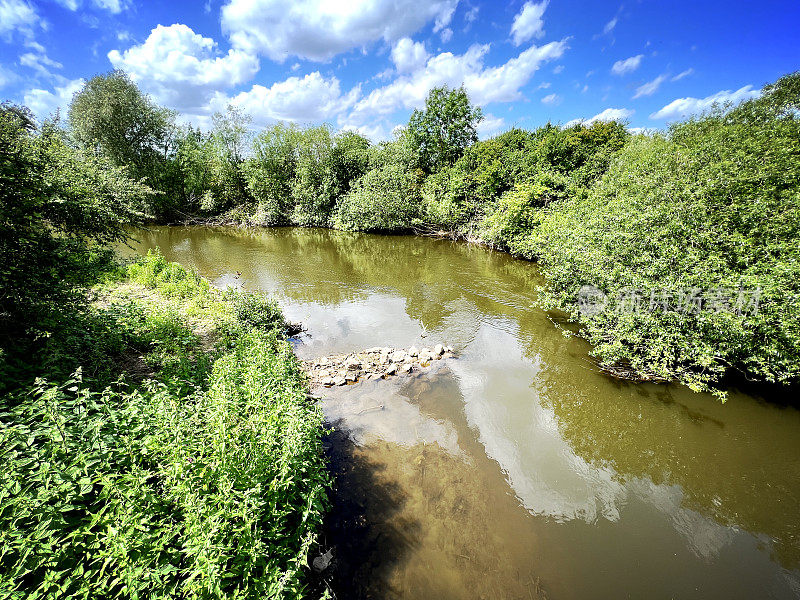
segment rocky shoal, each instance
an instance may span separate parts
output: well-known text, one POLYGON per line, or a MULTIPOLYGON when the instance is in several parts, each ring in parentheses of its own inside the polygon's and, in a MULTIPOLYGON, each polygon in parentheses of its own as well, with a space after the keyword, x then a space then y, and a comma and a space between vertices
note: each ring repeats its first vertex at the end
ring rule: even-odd
POLYGON ((429 367, 433 361, 454 356, 451 347, 438 344, 431 349, 427 348, 418 349, 413 346, 407 349, 398 349, 386 347, 374 347, 361 352, 329 356, 305 362, 305 366, 313 385, 332 386, 341 386, 364 380, 384 379, 397 375, 408 374, 415 370, 429 367))

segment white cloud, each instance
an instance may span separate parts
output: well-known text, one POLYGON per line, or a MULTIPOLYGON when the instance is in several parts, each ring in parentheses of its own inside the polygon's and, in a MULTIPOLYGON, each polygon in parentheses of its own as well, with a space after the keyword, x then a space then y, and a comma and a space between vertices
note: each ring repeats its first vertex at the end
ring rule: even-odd
POLYGON ((424 66, 427 61, 429 56, 423 43, 418 42, 414 42, 409 38, 405 37, 400 39, 393 47, 391 53, 391 57, 396 67, 398 72, 403 73, 415 71, 424 66))
POLYGON ((41 89, 31 89, 24 93, 23 102, 39 119, 43 119, 53 114, 59 108, 64 115, 70 103, 74 94, 82 88, 85 82, 82 78, 77 80, 66 81, 63 85, 55 87, 53 91, 41 89))
POLYGON ((511 30, 514 43, 517 46, 533 38, 541 38, 544 34, 544 28, 543 16, 548 4, 548 0, 544 0, 539 3, 534 3, 529 1, 525 3, 522 10, 514 19, 511 30))
POLYGON ((434 34, 445 29, 450 21, 459 0, 353 0, 335 3, 323 0, 230 0, 222 9, 221 19, 223 31, 229 36, 233 46, 251 54, 262 53, 279 63, 293 55, 316 61, 325 61, 340 53, 381 39, 390 43, 415 32, 431 21, 434 21, 434 34))
POLYGON ((553 74, 559 74, 564 70, 564 66, 562 65, 557 65, 553 70, 553 74))
POLYGON ((212 104, 217 109, 221 109, 229 103, 242 109, 253 117, 255 123, 261 124, 274 120, 303 121, 307 122, 325 120, 337 115, 354 104, 360 93, 360 87, 354 88, 346 94, 342 94, 339 80, 335 77, 325 78, 318 72, 313 72, 302 78, 292 76, 283 81, 274 83, 270 88, 260 85, 254 85, 250 91, 241 93, 230 99, 218 94, 212 104))
POLYGON ((13 72, 5 68, 0 64, 0 89, 18 80, 18 76, 13 72))
POLYGON ((635 71, 640 65, 643 58, 643 54, 640 54, 629 58, 615 62, 612 67, 611 72, 616 75, 624 75, 635 71))
POLYGON ((474 6, 467 11, 464 15, 464 20, 469 23, 471 23, 475 21, 477 17, 479 12, 479 6, 474 6))
POLYGON ((40 74, 46 76, 52 76, 52 74, 48 68, 60 69, 64 67, 62 64, 49 58, 44 52, 38 53, 29 52, 23 54, 19 57, 19 61, 22 66, 28 67, 36 71, 40 74))
POLYGON ((690 68, 672 77, 671 81, 674 82, 678 81, 684 78, 693 74, 694 72, 694 68, 690 68))
POLYGON ((553 93, 543 97, 541 100, 542 103, 546 105, 558 105, 563 99, 557 94, 553 93))
POLYGON ((477 125, 477 131, 480 139, 486 139, 498 134, 501 130, 505 128, 505 120, 501 117, 496 117, 490 113, 485 115, 482 121, 477 125))
POLYGON ((349 124, 358 125, 368 122, 377 115, 389 115, 397 110, 421 107, 429 90, 434 87, 445 85, 452 87, 464 85, 473 103, 483 106, 492 102, 508 102, 522 98, 521 90, 543 63, 561 57, 567 48, 566 40, 537 47, 532 46, 502 65, 495 67, 484 67, 483 60, 489 49, 489 45, 472 45, 464 55, 455 55, 449 52, 442 53, 429 59, 424 67, 398 78, 390 84, 374 90, 356 104, 353 111, 344 121, 349 124))
POLYGON ((447 43, 452 39, 453 33, 452 29, 448 28, 442 29, 440 32, 440 38, 442 42, 446 44, 447 43))
POLYGON ((20 32, 27 37, 32 37, 34 28, 44 25, 35 9, 29 4, 22 0, 0 0, 0 36, 6 39, 10 39, 11 34, 16 31, 20 32))
POLYGON ((590 125, 595 122, 599 121, 608 122, 610 121, 625 120, 633 116, 636 111, 623 108, 608 108, 588 119, 575 119, 570 121, 565 124, 565 127, 570 127, 577 124, 590 125))
POLYGON ((632 97, 635 99, 644 96, 651 96, 657 91, 662 83, 667 80, 667 75, 661 74, 653 80, 642 85, 637 88, 634 96, 632 97))
POLYGON ((616 26, 618 22, 618 16, 617 18, 616 16, 607 23, 606 24, 603 29, 603 34, 609 34, 616 26))
MULTIPOLYGON (((104 10, 106 10, 114 14, 117 14, 130 7, 128 0, 91 0, 91 4, 95 7, 104 10)), ((76 11, 83 6, 83 0, 56 0, 59 4, 72 11, 76 11)))
POLYGON ((760 95, 760 90, 753 90, 753 85, 747 85, 735 91, 726 90, 718 92, 705 98, 700 99, 691 97, 677 99, 650 115, 650 119, 677 119, 694 114, 697 114, 709 109, 715 104, 724 105, 728 103, 736 104, 742 101, 754 98, 760 95))
POLYGON ((212 94, 220 89, 242 83, 253 77, 259 68, 258 58, 233 48, 223 55, 217 50, 217 45, 213 40, 194 33, 187 25, 175 24, 168 27, 160 25, 153 29, 144 43, 130 48, 121 53, 114 49, 107 56, 114 67, 124 70, 148 92, 152 94, 161 102, 175 108, 192 111, 204 106, 212 94))

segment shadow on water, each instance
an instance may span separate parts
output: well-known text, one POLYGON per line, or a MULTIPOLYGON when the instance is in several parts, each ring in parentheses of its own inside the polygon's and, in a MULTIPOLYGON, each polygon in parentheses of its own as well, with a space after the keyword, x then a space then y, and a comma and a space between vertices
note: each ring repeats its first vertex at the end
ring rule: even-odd
POLYGON ((386 589, 392 575, 418 541, 420 530, 420 522, 401 513, 407 496, 397 482, 383 477, 387 465, 359 448, 340 427, 341 422, 329 424, 334 429, 325 439, 326 452, 335 482, 331 497, 332 507, 327 516, 323 533, 324 548, 334 548, 334 559, 328 572, 323 575, 337 598, 347 599, 386 598, 399 597, 398 590, 386 589))
POLYGON ((447 367, 394 382, 380 381, 323 392, 323 407, 333 430, 325 444, 336 483, 332 496, 333 506, 325 525, 323 550, 334 548, 335 560, 326 579, 337 598, 393 598, 463 600, 475 598, 496 599, 529 599, 546 597, 535 570, 539 553, 530 519, 507 488, 497 464, 486 456, 474 432, 467 424, 455 380, 447 367))

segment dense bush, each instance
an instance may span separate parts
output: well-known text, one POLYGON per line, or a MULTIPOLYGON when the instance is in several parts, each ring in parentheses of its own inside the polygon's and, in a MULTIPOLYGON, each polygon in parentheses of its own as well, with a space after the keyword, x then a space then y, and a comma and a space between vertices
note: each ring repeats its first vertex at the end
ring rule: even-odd
POLYGON ((449 231, 456 235, 474 236, 474 230, 498 198, 513 187, 515 183, 529 176, 530 169, 525 168, 534 138, 533 134, 519 129, 513 129, 494 138, 473 145, 459 158, 451 168, 443 169, 427 178, 423 188, 422 220, 424 224, 439 230, 449 231))
POLYGON ((193 324, 224 326, 238 313, 233 306, 194 274, 153 254, 131 271, 133 277, 150 283, 158 295, 143 299, 116 284, 106 289, 113 303, 106 308, 117 336, 137 343, 156 379, 133 390, 119 384, 100 389, 83 381, 80 373, 60 384, 40 380, 33 387, 0 396, 0 447, 4 468, 0 481, 0 597, 16 597, 303 598, 303 567, 321 521, 328 481, 321 450, 322 415, 308 399, 305 378, 290 346, 275 327, 251 329, 245 321, 210 355, 205 352, 193 324))
POLYGON ((303 129, 293 125, 277 124, 260 133, 254 140, 254 156, 244 167, 248 188, 257 204, 251 221, 267 225, 294 224, 308 226, 328 226, 337 201, 351 188, 352 183, 367 171, 370 143, 365 137, 352 132, 344 132, 334 135, 327 126, 314 127, 303 129))
POLYGON ((537 254, 531 244, 533 240, 531 233, 539 227, 545 208, 568 197, 570 193, 570 181, 566 176, 550 171, 540 171, 531 178, 518 183, 511 189, 502 194, 489 215, 483 220, 479 238, 515 254, 531 259, 537 254))
POLYGON ((355 231, 401 231, 410 229, 419 213, 420 193, 422 173, 413 166, 414 156, 409 139, 404 135, 396 140, 385 144, 374 150, 370 159, 370 170, 353 184, 351 190, 339 201, 332 222, 333 226, 341 229, 355 231))
POLYGON ((0 110, 0 325, 0 347, 12 343, 5 335, 17 336, 32 324, 45 332, 48 313, 64 313, 83 300, 83 292, 79 287, 91 280, 103 258, 102 244, 125 238, 124 225, 140 221, 146 214, 151 193, 150 188, 129 179, 124 168, 113 167, 104 157, 81 152, 69 146, 62 131, 52 124, 46 124, 38 131, 25 111, 5 105, 0 110))
POLYGON ((800 204, 800 75, 794 74, 765 89, 762 97, 733 109, 720 108, 705 116, 675 125, 667 135, 642 136, 632 141, 613 161, 607 174, 585 198, 575 197, 553 205, 523 247, 542 261, 549 277, 548 306, 562 308, 581 323, 600 360, 609 365, 628 365, 637 373, 680 380, 699 390, 711 385, 732 367, 752 379, 786 383, 797 381, 800 371, 800 204), (703 310, 605 310, 592 315, 578 311, 577 290, 586 283, 598 287, 613 299, 637 289, 645 299, 664 290, 672 294, 694 289, 707 295, 703 310), (741 301, 739 290, 751 291, 761 289, 758 311, 717 310, 715 294, 741 301))
POLYGON ((450 167, 433 174, 426 180, 423 189, 421 229, 444 231, 456 236, 489 241, 507 249, 509 240, 504 239, 496 224, 488 225, 483 222, 499 208, 495 206, 505 193, 518 186, 529 188, 528 183, 538 180, 569 177, 571 193, 579 195, 605 171, 611 159, 625 144, 629 137, 621 123, 597 123, 587 126, 579 124, 566 129, 549 124, 531 132, 513 129, 494 138, 474 144, 450 167), (490 240, 484 237, 487 226, 492 229, 490 240))

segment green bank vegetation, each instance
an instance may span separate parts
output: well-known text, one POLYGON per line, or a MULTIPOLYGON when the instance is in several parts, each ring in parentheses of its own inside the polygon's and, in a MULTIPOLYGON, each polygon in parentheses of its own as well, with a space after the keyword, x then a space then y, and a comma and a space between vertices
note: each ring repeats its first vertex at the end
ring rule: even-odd
POLYGON ((306 383, 288 345, 279 308, 261 297, 214 290, 206 281, 155 255, 120 270, 106 248, 125 239, 128 226, 153 222, 235 222, 252 225, 301 225, 376 232, 414 232, 479 242, 540 263, 548 282, 540 296, 543 306, 564 312, 576 323, 604 367, 626 376, 677 381, 724 396, 723 378, 734 373, 757 382, 796 385, 800 367, 800 73, 765 86, 760 97, 735 106, 723 106, 659 132, 633 135, 619 122, 514 129, 480 142, 476 133, 482 115, 462 90, 436 89, 392 141, 374 144, 358 133, 280 123, 256 132, 236 108, 214 116, 208 132, 176 124, 176 114, 153 103, 120 71, 92 78, 72 100, 67 119, 37 124, 26 109, 3 103, 0 113, 0 439, 4 468, 0 481, 0 592, 4 597, 300 597, 305 587, 304 563, 321 520, 327 481, 320 446, 322 416, 307 399, 306 383), (581 310, 579 289, 593 285, 612 299, 635 293, 642 300, 685 290, 734 294, 758 289, 758 310, 678 310, 652 302, 648 310, 581 310))
POLYGON ((305 598, 308 553, 315 543, 325 507, 328 478, 321 447, 322 416, 318 407, 309 400, 305 375, 283 335, 284 323, 278 307, 260 296, 231 291, 220 292, 194 274, 153 254, 93 287, 95 301, 71 316, 70 328, 86 326, 86 340, 56 339, 44 350, 49 359, 57 351, 80 352, 82 345, 104 344, 105 353, 96 359, 120 363, 118 369, 89 360, 67 377, 56 371, 6 393, 3 400, 0 436, 4 468, 0 480, 0 597, 53 598, 169 597, 182 598, 305 598))
POLYGON ((213 288, 209 282, 154 253, 125 267, 114 264, 105 245, 125 238, 123 227, 147 219, 157 194, 106 155, 78 147, 62 130, 49 123, 37 130, 26 111, 5 106, 0 114, 1 191, 0 250, 0 456, 0 598, 298 598, 308 596, 307 558, 321 525, 329 482, 321 446, 322 414, 308 396, 307 380, 285 336, 287 326, 276 304, 260 295, 213 288))
POLYGON ((257 132, 236 108, 215 116, 209 132, 175 125, 173 114, 152 104, 123 74, 118 72, 92 78, 71 103, 68 132, 76 150, 127 170, 156 190, 141 209, 160 222, 190 221, 333 227, 342 230, 434 234, 480 242, 538 262, 550 281, 541 294, 544 307, 565 311, 592 343, 599 362, 609 370, 632 377, 681 381, 697 390, 711 389, 723 397, 721 380, 732 373, 754 381, 792 385, 800 376, 799 239, 800 74, 791 74, 764 88, 760 97, 735 106, 719 106, 701 116, 672 125, 667 131, 632 135, 621 122, 544 126, 532 131, 514 129, 482 142, 476 136, 482 112, 471 105, 464 90, 432 89, 424 110, 417 110, 392 141, 375 144, 355 132, 279 123, 257 132), (587 312, 581 309, 579 289, 594 285, 613 300, 631 292, 648 310, 587 312), (729 310, 681 310, 653 299, 698 293, 709 307, 715 295, 727 301, 729 310), (733 305, 750 296, 749 311, 733 305))

